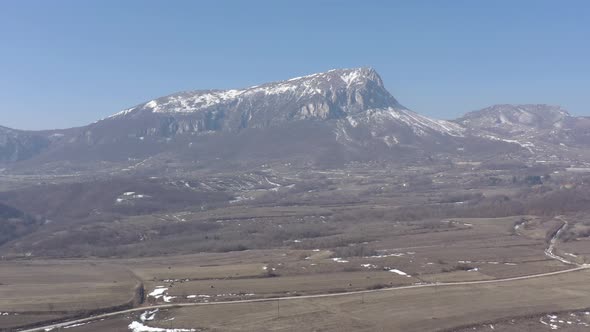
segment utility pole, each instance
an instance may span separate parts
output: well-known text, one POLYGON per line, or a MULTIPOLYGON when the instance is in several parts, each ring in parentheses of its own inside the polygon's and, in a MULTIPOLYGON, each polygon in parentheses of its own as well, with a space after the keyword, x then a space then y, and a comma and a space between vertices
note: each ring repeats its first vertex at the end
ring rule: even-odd
POLYGON ((280 316, 280 298, 278 298, 277 301, 277 318, 281 317, 280 316))

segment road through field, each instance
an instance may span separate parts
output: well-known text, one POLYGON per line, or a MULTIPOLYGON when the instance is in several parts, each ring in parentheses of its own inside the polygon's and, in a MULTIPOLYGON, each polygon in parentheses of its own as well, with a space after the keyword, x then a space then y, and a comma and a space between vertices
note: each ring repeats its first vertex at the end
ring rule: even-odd
POLYGON ((32 332, 45 331, 77 324, 87 323, 94 320, 108 318, 124 314, 157 309, 169 309, 186 307, 209 306, 217 305, 240 304, 279 301, 291 301, 305 299, 310 299, 347 296, 362 294, 386 292, 418 288, 435 287, 447 287, 467 285, 474 285, 491 284, 545 277, 568 273, 571 273, 583 270, 590 269, 590 265, 582 265, 577 267, 565 270, 545 273, 532 275, 490 280, 471 281, 418 284, 413 285, 379 289, 336 293, 296 296, 256 299, 199 303, 183 303, 167 304, 147 306, 103 314, 39 327, 28 329, 20 330, 20 332, 32 332))

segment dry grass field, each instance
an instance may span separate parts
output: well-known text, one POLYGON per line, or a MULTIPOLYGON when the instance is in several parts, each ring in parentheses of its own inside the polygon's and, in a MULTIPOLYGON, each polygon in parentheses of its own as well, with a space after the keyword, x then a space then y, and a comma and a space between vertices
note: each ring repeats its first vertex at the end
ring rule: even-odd
MULTIPOLYGON (((590 272, 586 270, 561 275, 492 284, 446 286, 398 290, 367 294, 315 299, 305 299, 276 302, 218 305, 164 310, 156 314, 155 319, 145 324, 165 328, 192 328, 201 331, 409 331, 455 330, 481 322, 498 320, 507 317, 524 317, 541 313, 571 310, 581 310, 590 306, 590 285, 584 281, 590 277, 590 272)), ((129 323, 140 320, 135 314, 125 317, 93 323, 69 330, 75 332, 104 330, 113 331, 125 331, 129 323)), ((541 331, 546 327, 539 323, 535 331, 541 331)))
POLYGON ((76 262, 36 262, 0 262, 0 312, 6 313, 0 316, 0 329, 30 324, 39 321, 48 321, 77 315, 82 313, 124 305, 133 301, 136 290, 140 282, 128 269, 117 265, 76 262))
MULTIPOLYGON (((490 280, 533 275, 569 269, 573 266, 544 253, 554 238, 554 252, 576 263, 584 263, 590 255, 583 212, 560 217, 543 211, 549 197, 562 189, 532 188, 512 184, 512 174, 491 172, 482 177, 454 167, 437 172, 418 167, 403 170, 319 171, 299 174, 289 171, 257 175, 265 181, 249 187, 238 181, 217 178, 208 182, 156 179, 138 188, 127 182, 125 192, 149 187, 156 207, 157 186, 165 186, 166 193, 190 190, 187 186, 229 186, 243 199, 216 206, 188 206, 173 210, 135 211, 130 203, 124 215, 116 209, 91 213, 90 219, 68 220, 65 228, 57 222, 36 224, 42 229, 0 247, 0 329, 53 321, 128 304, 140 282, 145 290, 141 308, 157 305, 195 304, 383 289, 398 286, 490 280), (565 219, 569 222, 557 237, 565 219)), ((161 310, 147 325, 162 328, 185 327, 213 331, 425 331, 466 326, 486 328, 480 322, 499 324, 507 319, 590 307, 585 299, 587 271, 504 283, 409 289, 330 298, 300 299, 281 303, 281 314, 277 319, 275 302, 161 310)), ((68 329, 72 331, 133 331, 127 326, 140 315, 128 314, 68 329)), ((102 185, 115 197, 122 195, 117 189, 102 185)), ((555 177, 549 185, 560 188, 555 177)))
MULTIPOLYGON (((286 248, 167 256, 143 258, 10 261, 0 262, 0 310, 21 315, 0 316, 0 327, 6 328, 64 317, 73 312, 90 311, 126 303, 133 296, 134 288, 141 279, 145 288, 145 304, 197 303, 368 290, 425 283, 489 280, 557 271, 569 268, 562 263, 547 257, 543 252, 547 244, 545 238, 529 237, 511 231, 523 217, 518 216, 503 218, 457 218, 425 222, 385 223, 368 221, 370 228, 362 235, 374 241, 324 249, 314 238, 302 238, 296 241, 289 240, 286 248)), ((306 309, 336 305, 347 307, 359 301, 358 295, 353 301, 345 298, 302 300, 303 306, 298 306, 296 302, 286 302, 284 310, 292 310, 293 318, 269 321, 274 330, 289 330, 289 324, 295 324, 299 316, 323 327, 323 320, 335 321, 334 326, 328 324, 326 331, 348 325, 351 330, 369 330, 386 326, 390 321, 378 321, 373 325, 355 316, 358 309, 362 318, 369 313, 356 308, 351 315, 338 316, 341 312, 312 313, 306 309)), ((456 287, 458 294, 446 287, 436 291, 463 302, 460 297, 476 290, 487 297, 495 285, 456 287)), ((247 310, 263 313, 269 304, 232 305, 222 312, 237 310, 234 315, 241 316, 247 310)), ((385 305, 397 292, 365 295, 368 304, 385 305)), ((426 302, 434 289, 398 291, 400 295, 412 294, 426 302)), ((215 315, 204 309, 181 309, 175 322, 183 322, 183 312, 205 311, 208 318, 215 315)), ((215 327, 219 331, 237 329, 232 320, 222 327, 207 324, 198 326, 215 327)), ((579 280, 567 274, 550 280, 579 280)), ((440 300, 441 309, 434 305, 431 310, 441 310, 446 300, 440 300)), ((539 282, 533 278, 529 287, 537 287, 539 282)), ((472 321, 464 317, 457 321, 465 324, 472 321)), ((399 329, 417 328, 401 324, 399 329)), ((529 280, 514 284, 527 286, 529 280)), ((497 317, 508 312, 497 310, 497 317)), ((267 313, 259 319, 266 321, 267 313)), ((409 315, 408 322, 417 317, 409 315)), ((484 300, 492 305, 497 301, 484 300)))

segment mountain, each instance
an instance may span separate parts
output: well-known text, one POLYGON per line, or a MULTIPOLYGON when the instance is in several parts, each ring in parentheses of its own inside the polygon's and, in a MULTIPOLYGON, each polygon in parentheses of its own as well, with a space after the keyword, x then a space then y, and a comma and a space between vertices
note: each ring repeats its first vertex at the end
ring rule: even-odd
POLYGON ((574 117, 561 107, 541 104, 511 105, 496 105, 477 111, 468 113, 455 122, 468 129, 473 133, 481 136, 490 135, 504 139, 515 140, 529 146, 557 145, 562 146, 587 147, 590 143, 590 119, 583 117, 574 117))
POLYGON ((168 135, 178 133, 212 131, 235 131, 245 128, 263 128, 295 120, 314 119, 322 120, 339 118, 369 109, 392 107, 401 108, 398 102, 385 90, 382 80, 373 69, 361 68, 362 69, 337 70, 295 78, 284 81, 265 84, 237 90, 204 90, 180 93, 153 100, 118 113, 106 120, 133 119, 149 116, 175 116, 182 120, 177 124, 145 133, 168 135), (184 116, 190 116, 190 121, 182 121, 184 116))
POLYGON ((15 130, 0 126, 0 162, 14 162, 28 159, 38 154, 49 146, 50 142, 47 138, 42 135, 30 132, 15 130))
POLYGON ((526 133, 537 132, 540 130, 557 130, 563 128, 566 123, 571 117, 568 112, 557 106, 543 105, 514 105, 504 104, 502 105, 496 105, 477 111, 469 113, 456 121, 465 126, 474 129, 482 129, 504 135, 516 136, 526 133))
MULTIPOLYGON (((416 134, 423 136, 429 133, 452 135, 460 135, 463 128, 450 122, 429 119, 407 110, 385 88, 381 78, 373 69, 367 68, 335 70, 237 90, 212 90, 185 92, 159 98, 120 112, 88 128, 90 131, 104 126, 111 127, 114 122, 130 124, 135 131, 130 133, 138 137, 156 136, 165 137, 186 134, 202 134, 214 132, 226 132, 235 133, 248 129, 262 129, 287 125, 306 120, 319 121, 344 120, 355 127, 359 123, 395 121, 400 127, 406 127, 416 134)), ((129 135, 129 125, 123 135, 129 135)), ((87 136, 93 135, 87 131, 87 136)))
POLYGON ((96 162, 118 164, 140 165, 144 167, 161 168, 171 164, 215 163, 224 165, 271 161, 297 161, 316 164, 337 165, 352 161, 381 160, 408 161, 447 159, 453 156, 490 157, 498 153, 506 154, 529 148, 522 144, 514 144, 512 138, 541 128, 548 130, 570 126, 570 116, 561 109, 544 110, 542 106, 514 108, 506 105, 471 113, 456 121, 437 120, 423 116, 404 107, 387 91, 379 74, 371 68, 339 69, 241 89, 221 90, 201 90, 178 93, 148 101, 86 126, 62 131, 28 133, 6 130, 13 133, 7 149, 0 151, 0 160, 20 161, 21 168, 42 166, 71 170, 97 167, 96 162))

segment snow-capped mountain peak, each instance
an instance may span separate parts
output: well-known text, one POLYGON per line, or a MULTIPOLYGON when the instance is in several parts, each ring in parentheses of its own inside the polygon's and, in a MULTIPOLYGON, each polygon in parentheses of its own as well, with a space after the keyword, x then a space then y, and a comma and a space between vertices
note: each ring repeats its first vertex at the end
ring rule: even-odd
POLYGON ((416 113, 404 107, 386 90, 379 74, 371 68, 334 69, 333 70, 245 88, 222 90, 201 90, 182 92, 151 100, 89 125, 71 130, 32 136, 23 134, 16 137, 7 129, 0 128, 0 155, 6 160, 25 159, 47 149, 55 152, 62 148, 65 154, 72 149, 78 151, 74 156, 94 157, 90 151, 97 151, 113 158, 145 158, 158 153, 187 153, 202 159, 238 157, 290 158, 294 155, 310 158, 329 159, 333 157, 345 160, 386 157, 398 150, 412 154, 445 153, 481 153, 480 149, 490 148, 494 153, 501 151, 554 151, 553 146, 576 146, 590 141, 588 131, 590 120, 573 117, 559 107, 543 105, 496 105, 480 111, 470 113, 455 121, 436 120, 416 113), (39 141, 32 145, 25 144, 34 138, 39 141), (19 151, 33 151, 25 156, 19 151))
POLYGON ((141 135, 157 134, 162 131, 165 135, 183 133, 196 133, 214 131, 236 132, 246 128, 263 128, 284 125, 291 121, 304 120, 339 120, 335 131, 340 138, 349 135, 343 131, 350 130, 359 124, 370 129, 370 135, 374 137, 395 137, 390 131, 404 131, 405 140, 399 139, 389 141, 412 141, 411 137, 427 137, 433 135, 461 137, 465 130, 461 125, 447 121, 432 119, 413 112, 404 107, 386 90, 379 74, 373 68, 353 68, 351 69, 335 69, 324 72, 263 84, 242 89, 218 90, 202 90, 180 93, 152 100, 117 114, 111 119, 124 118, 129 119, 155 117, 166 117, 164 120, 157 120, 158 125, 143 130, 141 135), (162 129, 162 121, 167 127, 162 129))
POLYGON ((268 98, 281 99, 286 103, 300 103, 315 97, 328 98, 336 104, 337 98, 348 91, 352 91, 352 103, 359 102, 363 103, 362 93, 358 94, 356 90, 368 90, 372 93, 377 92, 378 100, 373 100, 376 104, 371 106, 383 107, 398 104, 395 100, 385 89, 381 78, 373 68, 355 68, 353 69, 339 69, 293 78, 287 80, 263 84, 241 89, 217 90, 199 90, 179 93, 155 99, 120 112, 110 117, 119 117, 148 112, 153 113, 178 114, 185 114, 205 111, 217 108, 229 108, 240 103, 252 103, 261 98, 268 98))

